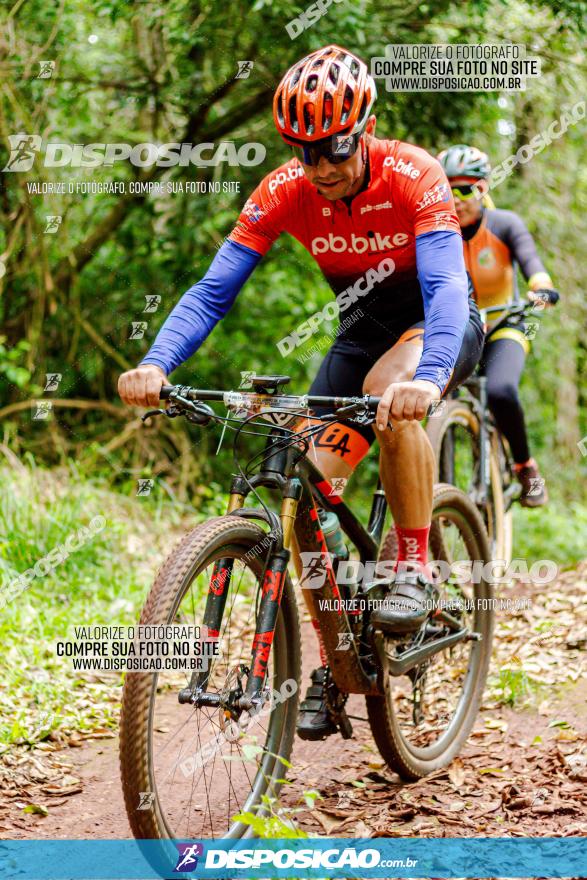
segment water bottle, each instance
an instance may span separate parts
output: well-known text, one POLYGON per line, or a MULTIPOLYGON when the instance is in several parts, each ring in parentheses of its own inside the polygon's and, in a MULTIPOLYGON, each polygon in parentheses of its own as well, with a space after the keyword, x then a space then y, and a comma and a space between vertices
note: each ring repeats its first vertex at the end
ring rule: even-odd
MULTIPOLYGON (((338 516, 333 512, 319 509, 319 517, 322 530, 327 548, 333 559, 333 566, 336 575, 339 561, 346 561, 349 557, 349 549, 345 543, 343 534, 338 516)), ((345 598, 353 598, 358 590, 358 584, 354 583, 341 584, 343 591, 347 594, 345 598)))

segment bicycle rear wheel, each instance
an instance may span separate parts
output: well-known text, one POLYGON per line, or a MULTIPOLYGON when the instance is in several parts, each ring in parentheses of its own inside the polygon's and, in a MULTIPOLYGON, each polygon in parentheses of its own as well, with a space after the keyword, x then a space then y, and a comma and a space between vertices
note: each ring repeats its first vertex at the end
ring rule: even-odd
MULTIPOLYGON (((490 659, 494 620, 492 587, 472 565, 469 577, 463 563, 479 560, 484 564, 490 560, 486 532, 478 510, 464 493, 452 485, 435 485, 430 547, 432 557, 445 563, 445 575, 451 566, 453 571, 440 588, 442 603, 452 602, 451 615, 476 635, 475 639, 459 642, 401 676, 384 675, 384 695, 366 697, 368 718, 375 741, 384 760, 404 779, 415 780, 449 764, 458 753, 473 727, 484 689, 490 659), (454 565, 461 562, 460 570, 454 565)), ((413 636, 384 637, 385 652, 399 659, 403 652, 449 634, 449 630, 433 617, 413 636)), ((383 543, 380 558, 389 560, 395 544, 393 532, 383 543)))
MULTIPOLYGON (((196 707, 191 703, 179 704, 178 693, 189 684, 189 672, 128 673, 124 684, 120 733, 121 774, 126 808, 133 834, 140 839, 241 837, 250 833, 250 825, 234 817, 243 812, 262 815, 264 795, 275 796, 279 790, 295 734, 300 678, 300 635, 297 607, 291 581, 286 577, 264 689, 267 702, 260 714, 249 717, 247 726, 236 723, 225 708, 196 707), (151 804, 146 809, 144 794, 149 792, 151 804)), ((208 590, 219 560, 231 573, 219 636, 221 656, 210 662, 207 693, 222 695, 223 705, 246 683, 267 551, 266 533, 257 525, 237 517, 223 516, 192 529, 163 564, 152 587, 140 620, 141 625, 181 624, 202 625, 208 590)))

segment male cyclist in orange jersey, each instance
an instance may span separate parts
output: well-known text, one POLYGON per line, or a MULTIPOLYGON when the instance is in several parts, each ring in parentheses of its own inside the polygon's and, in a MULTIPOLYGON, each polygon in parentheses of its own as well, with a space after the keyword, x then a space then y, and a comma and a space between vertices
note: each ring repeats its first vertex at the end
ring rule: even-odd
MULTIPOLYGON (((348 477, 378 437, 382 480, 396 526, 401 566, 389 592, 394 602, 372 614, 371 621, 384 631, 413 631, 426 620, 434 592, 427 564, 434 467, 432 448, 420 423, 432 402, 464 380, 473 370, 482 352, 483 332, 477 308, 469 295, 460 230, 446 176, 436 159, 418 147, 400 141, 375 139, 375 116, 370 114, 377 90, 365 63, 349 51, 332 44, 310 54, 291 67, 279 84, 274 99, 274 122, 283 140, 292 147, 295 157, 267 175, 246 203, 234 229, 214 259, 205 277, 187 291, 169 316, 140 366, 120 376, 119 393, 128 405, 157 406, 160 389, 173 369, 188 358, 200 345, 233 303, 237 294, 272 243, 284 231, 296 237, 314 257, 336 295, 342 320, 339 332, 310 389, 311 394, 337 396, 369 394, 382 397, 374 428, 349 421, 325 428, 315 441, 318 467, 327 478, 348 477)), ((312 674, 313 683, 303 704, 297 733, 315 740, 337 731, 328 714, 324 697, 325 665, 312 674)))
MULTIPOLYGON (((489 190, 488 180, 491 169, 487 155, 474 147, 458 144, 442 152, 438 157, 447 175, 455 201, 457 215, 462 229, 465 262, 474 287, 475 298, 480 309, 512 302, 516 291, 516 266, 520 267, 530 291, 553 289, 553 284, 538 255, 532 236, 519 216, 511 211, 485 208, 483 202, 489 190)), ((515 471, 522 487, 520 502, 527 507, 538 507, 548 503, 547 489, 536 462, 530 455, 524 417, 518 391, 521 376, 530 345, 522 325, 504 327, 489 336, 482 361, 487 379, 488 402, 499 429, 508 441, 513 455, 515 471)))

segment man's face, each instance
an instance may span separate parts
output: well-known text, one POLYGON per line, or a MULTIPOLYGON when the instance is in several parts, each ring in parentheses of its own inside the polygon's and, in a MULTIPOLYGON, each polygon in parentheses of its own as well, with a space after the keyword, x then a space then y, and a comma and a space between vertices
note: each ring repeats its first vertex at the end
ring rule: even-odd
POLYGON ((451 178, 449 183, 453 192, 457 217, 462 228, 475 223, 479 218, 481 214, 482 204, 482 200, 488 189, 486 181, 467 178, 451 178), (479 194, 465 200, 460 198, 453 188, 465 187, 469 187, 473 184, 476 186, 479 194))
POLYGON ((325 157, 321 157, 318 166, 307 165, 301 162, 305 175, 310 183, 316 187, 319 194, 331 201, 355 195, 362 183, 365 169, 365 164, 362 157, 363 149, 363 139, 361 138, 358 149, 350 158, 340 164, 332 164, 325 157))

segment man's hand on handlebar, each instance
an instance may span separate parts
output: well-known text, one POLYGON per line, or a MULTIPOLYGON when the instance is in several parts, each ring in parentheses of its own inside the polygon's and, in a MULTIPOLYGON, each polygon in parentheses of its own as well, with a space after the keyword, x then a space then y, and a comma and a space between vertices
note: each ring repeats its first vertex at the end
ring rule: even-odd
POLYGON ((160 400, 160 391, 163 385, 169 384, 167 377, 162 369, 155 365, 146 364, 121 374, 118 383, 118 392, 123 402, 131 406, 152 407, 158 407, 160 400))
POLYGON ((397 421, 408 420, 421 420, 426 417, 430 403, 441 398, 441 391, 434 383, 424 380, 414 380, 416 381, 392 383, 388 386, 382 397, 377 411, 376 422, 378 430, 383 431, 391 418, 397 421))

